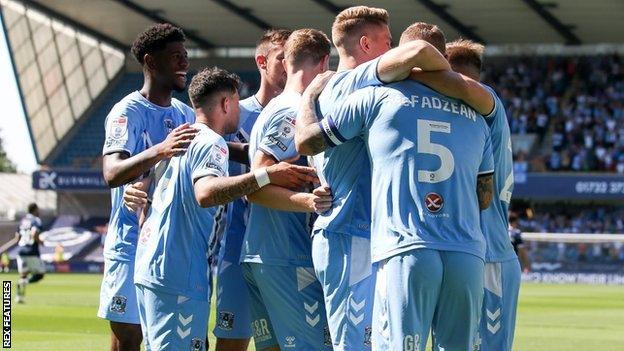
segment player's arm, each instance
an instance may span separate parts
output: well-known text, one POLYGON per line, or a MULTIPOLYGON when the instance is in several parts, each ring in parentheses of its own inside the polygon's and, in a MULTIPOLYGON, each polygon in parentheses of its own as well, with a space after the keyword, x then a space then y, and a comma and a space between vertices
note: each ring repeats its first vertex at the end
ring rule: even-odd
POLYGON ((479 204, 480 210, 485 210, 490 206, 493 196, 493 173, 488 175, 482 175, 477 178, 477 193, 479 204))
MULTIPOLYGON (((362 134, 373 114, 374 96, 375 91, 373 87, 368 87, 352 93, 343 104, 336 107, 332 113, 320 122, 317 120, 314 100, 316 89, 309 92, 304 92, 300 107, 299 116, 305 115, 303 123, 297 122, 297 128, 295 138, 295 146, 300 154, 311 156, 320 153, 328 148, 337 146, 357 136, 362 134)), ((314 84, 323 84, 322 78, 314 84)))
MULTIPOLYGON (((280 186, 272 185, 268 185, 248 195, 247 199, 251 202, 270 208, 283 211, 298 212, 315 212, 322 213, 331 207, 332 199, 329 188, 322 186, 316 189, 311 193, 294 191, 280 186)), ((254 155, 251 167, 253 172, 260 168, 275 165, 277 161, 271 156, 260 150, 254 155)), ((318 182, 318 179, 308 179, 303 185, 318 182)))
POLYGON ((527 250, 525 246, 520 244, 517 248, 518 257, 521 264, 522 270, 526 273, 530 272, 531 268, 527 250))
POLYGON ((450 71, 425 72, 414 70, 410 75, 411 79, 418 81, 445 95, 462 100, 481 114, 485 116, 491 114, 495 106, 495 101, 492 93, 481 83, 462 74, 450 71))
POLYGON ((103 157, 103 176, 108 186, 112 188, 126 184, 142 175, 152 168, 155 164, 164 159, 170 158, 178 154, 185 152, 194 137, 198 131, 186 123, 175 129, 168 135, 164 141, 135 155, 131 156, 129 151, 125 150, 120 150, 116 152, 105 153, 103 157))
POLYGON ((230 160, 244 165, 249 165, 249 155, 248 157, 249 143, 227 142, 227 144, 230 156, 230 160))
POLYGON ((327 71, 316 76, 303 93, 297 118, 295 138, 295 143, 298 153, 306 155, 312 155, 320 153, 329 147, 323 135, 319 124, 315 105, 319 95, 335 72, 331 71, 327 71))
POLYGON ((275 186, 298 187, 308 182, 315 181, 315 177, 311 176, 314 172, 314 168, 289 164, 285 162, 281 162, 267 167, 262 167, 251 173, 230 177, 220 177, 213 175, 206 176, 197 180, 194 185, 194 190, 197 202, 203 207, 209 207, 228 203, 240 197, 252 194, 262 188, 267 187, 271 184, 275 186))
POLYGON ((416 68, 421 71, 451 71, 450 65, 446 59, 434 46, 423 40, 414 40, 398 46, 383 54, 380 58, 377 67, 377 71, 378 77, 381 82, 388 83, 402 80, 409 77, 412 69, 416 68))

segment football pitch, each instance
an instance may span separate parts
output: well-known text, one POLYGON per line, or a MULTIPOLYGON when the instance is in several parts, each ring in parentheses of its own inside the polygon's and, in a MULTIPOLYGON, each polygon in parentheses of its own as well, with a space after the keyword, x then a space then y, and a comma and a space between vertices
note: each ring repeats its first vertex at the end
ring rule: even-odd
MULTIPOLYGON (((514 351, 562 351, 583 350, 624 351, 624 287, 617 286, 561 285, 524 284, 521 293, 514 351)), ((89 274, 49 274, 39 283, 28 287, 25 305, 12 304, 12 350, 76 351, 83 350, 108 350, 109 332, 107 323, 95 316, 98 304, 101 275, 89 274)), ((13 281, 13 295, 15 293, 16 274, 4 274, 3 279, 13 281)), ((211 314, 210 331, 214 325, 214 313, 211 314)), ((211 334, 211 344, 214 348, 214 339, 211 334)))

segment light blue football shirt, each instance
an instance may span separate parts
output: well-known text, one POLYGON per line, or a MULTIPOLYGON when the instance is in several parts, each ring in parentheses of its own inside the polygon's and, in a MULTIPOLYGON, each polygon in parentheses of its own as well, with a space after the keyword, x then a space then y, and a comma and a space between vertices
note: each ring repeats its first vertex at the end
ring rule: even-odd
POLYGON ((154 190, 153 202, 139 239, 135 269, 135 283, 164 292, 207 301, 210 295, 208 258, 211 254, 210 243, 219 229, 220 217, 224 211, 224 205, 205 208, 200 207, 196 200, 194 190, 194 182, 203 177, 209 176, 224 177, 228 175, 228 163, 229 157, 227 145, 224 139, 205 125, 200 123, 193 125, 200 131, 191 143, 185 154, 171 158, 154 190))
MULTIPOLYGON (((224 260, 233 263, 238 263, 240 257, 242 242, 245 234, 246 226, 249 214, 248 207, 248 203, 245 198, 239 198, 232 202, 228 205, 227 220, 227 228, 226 233, 221 240, 221 246, 219 254, 219 260, 224 260)), ((252 128, 263 108, 254 95, 239 102, 240 110, 239 130, 236 133, 227 135, 225 139, 229 141, 243 143, 249 143, 252 128)), ((237 162, 230 161, 229 164, 229 172, 230 176, 235 176, 248 173, 250 168, 237 162)))
POLYGON ((492 202, 488 209, 481 212, 481 227, 485 237, 487 246, 486 255, 486 262, 500 262, 509 260, 516 257, 508 235, 508 213, 514 185, 512 148, 510 131, 504 105, 493 89, 488 87, 494 97, 495 105, 494 110, 488 115, 483 117, 490 128, 495 171, 494 178, 494 190, 492 202))
MULTIPOLYGON (((106 119, 105 126, 105 142, 103 148, 103 155, 119 152, 127 153, 131 156, 135 155, 158 143, 162 142, 171 131, 185 122, 194 123, 195 119, 194 111, 190 107, 176 99, 172 98, 170 107, 164 107, 155 105, 144 97, 137 90, 125 97, 112 108, 106 119)), ((104 257, 111 260, 128 261, 133 261, 135 256, 138 233, 138 216, 123 205, 123 193, 125 186, 121 186, 111 190, 111 211, 109 224, 104 247, 104 257)))
POLYGON ((402 252, 418 248, 466 252, 484 259, 485 251, 485 241, 479 225, 479 207, 476 189, 478 175, 492 174, 494 166, 491 149, 490 132, 482 116, 460 101, 447 97, 413 81, 405 81, 382 87, 369 87, 354 92, 339 109, 321 122, 321 127, 328 139, 337 145, 360 135, 366 141, 372 167, 372 219, 371 240, 373 261, 379 261, 402 252))
MULTIPOLYGON (((249 218, 241 252, 241 262, 248 262, 284 266, 312 266, 309 214, 274 210, 251 202, 249 218)), ((286 91, 270 101, 260 114, 257 121, 252 130, 249 148, 249 156, 252 161, 257 151, 261 151, 279 161, 295 157, 297 153, 294 143, 295 126, 296 116, 299 106, 301 95, 295 92, 286 91)), ((299 163, 305 164, 306 159, 302 157, 299 163)))
MULTIPOLYGON (((356 137, 336 147, 314 156, 314 165, 323 184, 327 184, 332 189, 333 201, 331 209, 319 215, 314 224, 314 233, 318 228, 348 235, 353 235, 370 238, 371 208, 371 177, 370 164, 364 141, 361 137, 356 137)), ((379 58, 360 65, 354 69, 336 73, 330 80, 318 99, 319 119, 328 114, 337 107, 352 93, 358 89, 368 86, 384 84, 379 80, 377 73, 379 58)))

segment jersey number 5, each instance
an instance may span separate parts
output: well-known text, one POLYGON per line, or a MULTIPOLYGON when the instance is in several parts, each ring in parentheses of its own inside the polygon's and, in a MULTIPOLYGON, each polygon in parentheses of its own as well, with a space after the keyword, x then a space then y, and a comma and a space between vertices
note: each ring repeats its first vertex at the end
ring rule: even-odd
POLYGON ((417 122, 417 151, 420 153, 431 154, 439 157, 441 161, 440 167, 434 171, 418 170, 418 181, 428 183, 436 183, 444 181, 451 177, 454 171, 454 159, 453 155, 449 149, 442 145, 431 142, 431 133, 435 132, 451 134, 451 127, 450 123, 419 119, 417 122))

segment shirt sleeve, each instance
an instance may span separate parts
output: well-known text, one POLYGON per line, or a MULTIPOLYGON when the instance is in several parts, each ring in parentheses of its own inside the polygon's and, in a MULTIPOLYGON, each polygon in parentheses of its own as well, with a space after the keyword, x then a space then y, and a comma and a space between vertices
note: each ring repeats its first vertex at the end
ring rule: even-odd
POLYGON ((228 175, 228 168, 229 152, 226 143, 221 137, 220 139, 212 142, 206 139, 199 140, 194 144, 194 149, 190 155, 189 162, 193 182, 203 177, 207 176, 224 177, 228 175))
POLYGON ((349 72, 345 78, 343 78, 343 81, 349 82, 352 88, 352 91, 360 89, 369 86, 380 85, 384 85, 379 78, 377 70, 378 64, 381 58, 379 57, 375 59, 361 64, 354 69, 349 72))
POLYGON ((319 123, 322 133, 329 145, 333 147, 341 144, 359 135, 366 129, 373 114, 373 98, 374 92, 373 88, 361 89, 355 92, 348 97, 343 104, 338 107, 329 115, 319 123))
POLYGON ((486 125, 485 127, 486 139, 483 152, 481 163, 479 169, 478 175, 483 176, 490 175, 494 173, 494 163, 492 150, 491 137, 489 129, 486 125))
POLYGON ((504 107, 494 90, 489 87, 486 86, 487 90, 489 91, 492 96, 494 102, 494 106, 492 110, 489 114, 483 116, 486 120, 490 120, 494 118, 499 112, 502 108, 504 112, 504 107))
POLYGON ((266 129, 264 134, 258 145, 258 149, 267 154, 272 156, 278 161, 294 157, 297 153, 294 141, 296 117, 296 112, 289 109, 287 110, 276 113, 268 119, 266 129))
POLYGON ((144 128, 143 127, 141 117, 131 106, 126 106, 122 108, 115 106, 106 118, 105 127, 105 140, 102 154, 104 155, 119 152, 126 152, 131 156, 135 154, 144 128))

